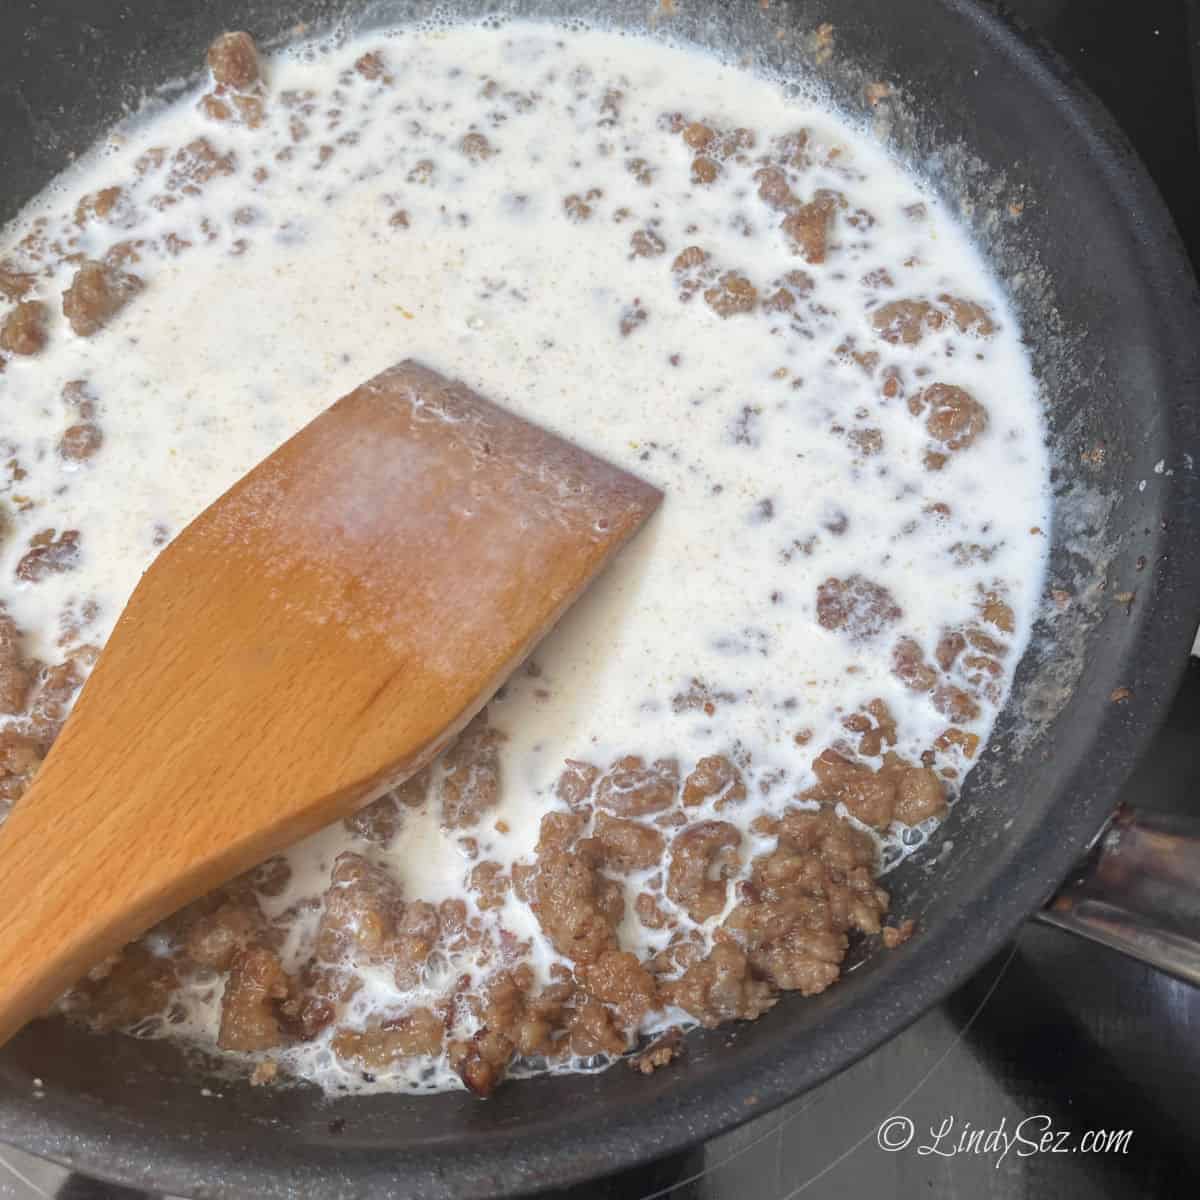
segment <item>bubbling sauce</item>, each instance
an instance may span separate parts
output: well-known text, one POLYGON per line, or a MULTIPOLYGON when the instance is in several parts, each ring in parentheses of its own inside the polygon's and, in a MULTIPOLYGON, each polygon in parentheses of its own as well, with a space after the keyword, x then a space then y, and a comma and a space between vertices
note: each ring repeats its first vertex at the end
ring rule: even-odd
POLYGON ((432 770, 167 921, 64 997, 64 1009, 98 1027, 185 1039, 332 1090, 491 1089, 505 1075, 594 1068, 667 1031, 638 1065, 649 1071, 678 1051, 677 1029, 757 1016, 788 990, 812 995, 835 982, 851 937, 902 941, 878 878, 925 840, 985 743, 1027 639, 1043 573, 1050 505, 1039 401, 1015 319, 981 257, 932 192, 818 99, 686 48, 604 31, 519 23, 385 32, 356 40, 296 46, 261 62, 245 34, 217 40, 204 87, 124 128, 39 198, 0 239, 0 389, 6 410, 0 579, 0 810, 27 786, 138 577, 173 533, 335 398, 398 360, 413 357, 649 479, 667 495, 661 511, 432 770))

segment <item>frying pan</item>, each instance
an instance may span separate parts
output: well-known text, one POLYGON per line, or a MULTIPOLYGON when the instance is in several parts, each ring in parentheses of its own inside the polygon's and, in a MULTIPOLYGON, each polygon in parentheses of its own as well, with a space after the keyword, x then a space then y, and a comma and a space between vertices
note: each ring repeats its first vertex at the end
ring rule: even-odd
MULTIPOLYGON (((1188 927, 1200 930, 1195 845, 1188 829, 1112 811, 1118 789, 1161 720, 1185 662, 1200 591, 1199 492, 1192 454, 1200 455, 1200 310, 1187 259, 1158 195, 1108 115, 1050 52, 1030 44, 996 11, 965 0, 674 0, 619 0, 602 7, 613 24, 672 35, 764 66, 803 69, 932 181, 969 225, 1010 292, 1028 341, 1046 406, 1056 502, 1047 598, 996 734, 939 835, 887 879, 895 913, 916 918, 920 932, 897 951, 859 955, 844 980, 816 999, 787 998, 756 1023, 690 1035, 687 1059, 646 1079, 626 1069, 512 1084, 484 1103, 462 1094, 324 1099, 308 1088, 255 1089, 168 1043, 94 1037, 57 1022, 36 1022, 0 1054, 0 1139, 112 1181, 182 1195, 482 1197, 563 1185, 675 1151, 750 1118, 814 1085, 900 1030, 974 972, 1072 874, 1048 915, 1200 980, 1188 927)), ((301 21, 319 29, 344 16, 352 29, 428 16, 429 6, 398 0, 350 7, 324 0, 10 0, 0 15, 0 220, 5 220, 146 93, 196 77, 206 43, 223 28, 247 28, 269 46, 301 21)), ((593 16, 598 6, 569 0, 477 0, 457 11, 593 16)))

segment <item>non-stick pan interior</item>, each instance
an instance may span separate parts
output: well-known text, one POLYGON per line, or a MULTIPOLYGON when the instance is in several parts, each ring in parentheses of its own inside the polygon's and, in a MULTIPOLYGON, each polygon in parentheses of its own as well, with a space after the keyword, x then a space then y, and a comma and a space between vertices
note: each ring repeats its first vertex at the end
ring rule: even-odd
MULTIPOLYGON (((687 1060, 647 1079, 625 1069, 507 1086, 485 1103, 457 1094, 324 1100, 308 1089, 252 1089, 243 1081, 211 1077, 171 1045, 93 1037, 54 1021, 34 1024, 0 1055, 0 1139, 134 1185, 189 1195, 356 1195, 398 1187, 405 1195, 470 1197, 529 1190, 614 1170, 717 1132, 815 1083, 902 1027, 980 964, 1051 891, 1096 830, 1168 701, 1185 658, 1200 565, 1185 532, 1197 516, 1195 469, 1185 451, 1198 445, 1195 405, 1200 337, 1194 281, 1162 205, 1119 133, 1051 56, 1024 45, 1004 22, 972 4, 950 0, 777 0, 584 3, 520 0, 512 4, 460 3, 453 12, 581 16, 692 41, 764 67, 808 72, 935 182, 962 214, 1012 293, 1037 365, 1049 419, 1058 500, 1045 614, 995 738, 938 838, 888 879, 895 913, 917 918, 919 934, 898 951, 865 956, 842 983, 816 999, 789 998, 755 1024, 690 1036, 687 1060), (880 80, 893 92, 872 108, 863 87, 880 80)), ((8 219, 97 136, 154 90, 194 77, 209 39, 224 28, 247 28, 263 42, 282 42, 301 21, 318 30, 345 16, 340 4, 220 0, 12 0, 0 15, 0 221, 8 219)), ((351 27, 428 17, 430 6, 398 1, 352 10, 351 27)))

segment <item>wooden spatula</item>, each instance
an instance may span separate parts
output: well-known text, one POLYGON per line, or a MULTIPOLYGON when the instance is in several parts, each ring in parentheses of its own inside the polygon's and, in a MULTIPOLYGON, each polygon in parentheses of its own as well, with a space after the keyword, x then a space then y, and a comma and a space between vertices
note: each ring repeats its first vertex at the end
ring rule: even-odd
POLYGON ((173 911, 272 854, 354 810, 424 766, 462 728, 661 501, 656 489, 413 362, 405 361, 341 399, 235 485, 182 532, 142 578, 33 784, 0 830, 0 1044, 42 1011, 83 973, 173 911))

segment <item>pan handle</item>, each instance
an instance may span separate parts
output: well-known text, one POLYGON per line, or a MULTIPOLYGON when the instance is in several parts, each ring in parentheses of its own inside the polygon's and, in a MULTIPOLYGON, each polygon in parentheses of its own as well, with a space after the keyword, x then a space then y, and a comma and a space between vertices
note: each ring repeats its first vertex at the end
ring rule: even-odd
POLYGON ((1037 920, 1095 941, 1200 987, 1200 821, 1192 817, 1134 809, 1121 805, 1099 835, 1082 865, 1038 915, 1037 920))

